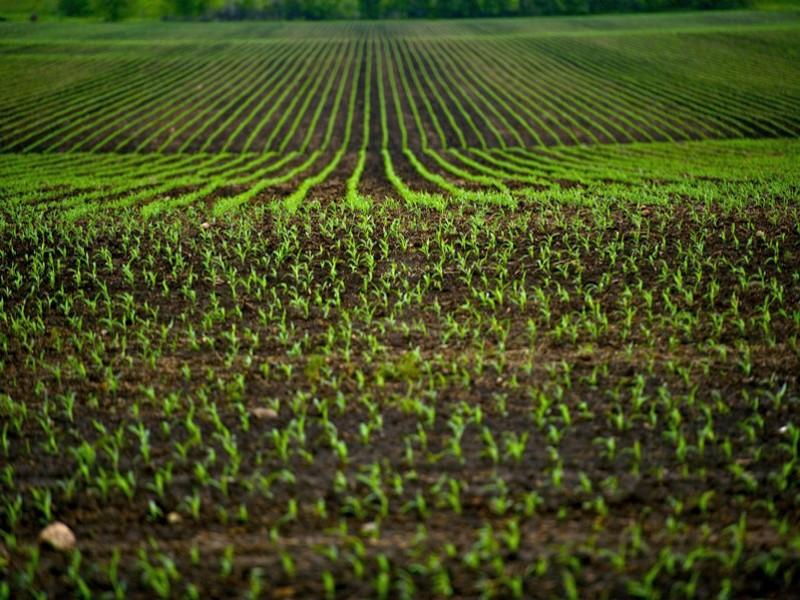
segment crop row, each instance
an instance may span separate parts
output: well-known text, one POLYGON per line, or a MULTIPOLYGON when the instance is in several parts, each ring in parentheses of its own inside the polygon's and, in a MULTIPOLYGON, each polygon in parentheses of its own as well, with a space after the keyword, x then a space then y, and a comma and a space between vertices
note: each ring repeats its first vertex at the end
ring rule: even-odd
MULTIPOLYGON (((510 204, 548 197, 578 198, 611 191, 620 198, 634 198, 638 187, 652 181, 651 193, 661 198, 685 198, 712 199, 719 194, 707 180, 726 179, 728 186, 746 188, 754 179, 792 198, 796 193, 793 176, 800 162, 800 145, 794 140, 730 141, 581 146, 550 148, 529 148, 438 150, 429 147, 416 154, 403 142, 409 135, 402 119, 400 133, 401 151, 383 149, 379 171, 366 171, 368 135, 358 136, 352 107, 358 104, 358 81, 371 73, 352 70, 349 78, 341 78, 326 93, 342 121, 344 136, 337 143, 334 121, 329 121, 320 149, 311 152, 188 154, 104 154, 74 153, 1 155, 0 199, 7 205, 33 205, 77 218, 99 211, 135 207, 146 217, 195 203, 206 203, 218 214, 257 199, 277 202, 295 209, 304 198, 344 201, 351 205, 384 199, 367 190, 382 190, 383 196, 398 197, 412 203, 442 204, 448 198, 510 204), (336 177, 342 182, 332 189, 324 187, 324 181, 336 177), (351 143, 361 145, 357 151, 344 152, 351 143)), ((370 115, 377 112, 378 126, 388 118, 387 106, 399 101, 398 84, 391 90, 379 85, 378 109, 373 109, 370 97, 365 98, 364 133, 371 132, 370 115)), ((313 118, 319 118, 321 104, 313 118)), ((378 73, 384 68, 379 60, 378 73)))
MULTIPOLYGON (((376 99, 380 86, 400 86, 400 102, 395 107, 389 94, 388 143, 395 146, 403 118, 408 129, 406 144, 417 153, 432 148, 481 149, 748 137, 791 137, 800 132, 800 90, 792 57, 796 50, 796 31, 784 27, 658 34, 647 29, 587 35, 506 35, 502 26, 478 36, 417 37, 406 28, 361 25, 340 38, 315 35, 313 26, 303 28, 299 39, 270 38, 276 28, 266 25, 260 32, 264 43, 246 41, 258 28, 251 24, 230 32, 244 36, 244 41, 191 43, 180 28, 158 28, 161 38, 151 45, 124 40, 72 42, 8 38, 0 48, 11 59, 3 68, 4 78, 22 75, 20 89, 11 90, 1 99, 4 117, 0 126, 0 149, 6 152, 169 152, 321 150, 326 126, 339 117, 325 101, 325 79, 371 68, 369 75, 360 77, 356 96, 376 99), (74 71, 74 75, 47 92, 40 85, 59 70, 74 71), (312 132, 313 141, 306 145, 302 134, 319 104, 325 107, 312 132), (382 61, 382 78, 376 75, 382 61)), ((365 102, 358 100, 348 118, 363 134, 365 102)), ((373 126, 368 142, 376 148, 383 133, 373 126)), ((334 149, 347 134, 337 129, 334 149)), ((355 150, 358 134, 348 138, 355 150)), ((445 32, 460 26, 447 24, 445 32)))

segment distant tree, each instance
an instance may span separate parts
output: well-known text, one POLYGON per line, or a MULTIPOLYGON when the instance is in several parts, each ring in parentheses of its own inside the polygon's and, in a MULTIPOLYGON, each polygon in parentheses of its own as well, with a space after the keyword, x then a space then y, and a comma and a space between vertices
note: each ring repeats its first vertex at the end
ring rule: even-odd
POLYGON ((262 0, 259 13, 265 18, 270 19, 277 19, 284 18, 284 2, 281 0, 262 0))
MULTIPOLYGON (((477 17, 486 14, 483 9, 479 0, 461 0, 458 10, 460 17, 477 17)), ((504 2, 504 0, 488 0, 493 3, 504 2)))
POLYGON ((79 16, 84 16, 90 14, 90 6, 88 0, 59 0, 58 5, 58 11, 61 15, 70 17, 79 16))
MULTIPOLYGON (((510 14, 510 10, 511 4, 509 0, 481 0, 480 5, 478 9, 483 16, 498 16, 510 14)), ((474 14, 466 15, 469 16, 474 16, 474 14)))
POLYGON ((433 4, 431 0, 404 0, 406 16, 418 18, 431 17, 433 4))
POLYGON ((537 2, 542 7, 539 14, 554 15, 565 14, 569 15, 580 14, 585 14, 590 12, 589 0, 541 0, 537 2))
POLYGON ((129 4, 128 0, 95 0, 95 13, 112 22, 120 20, 126 15, 129 4))
POLYGON ((361 17, 365 19, 378 19, 381 15, 380 8, 380 0, 359 0, 359 13, 361 17))
POLYGON ((301 11, 303 18, 311 20, 320 20, 326 18, 326 13, 331 7, 326 5, 325 0, 302 0, 301 5, 301 11))
POLYGON ((283 17, 287 19, 297 19, 302 17, 302 4, 301 0, 283 0, 283 17))
POLYGON ((456 3, 460 0, 433 0, 433 14, 431 15, 440 18, 445 18, 452 17, 457 11, 456 3))
POLYGON ((346 18, 353 18, 357 16, 357 8, 354 2, 345 0, 302 0, 303 18, 311 20, 335 19, 346 18))
POLYGON ((410 16, 409 9, 409 0, 381 0, 380 7, 380 18, 405 18, 410 16))
POLYGON ((565 12, 568 14, 588 14, 590 11, 589 0, 564 0, 565 12))
POLYGON ((170 0, 170 13, 183 17, 191 17, 197 14, 196 0, 170 0))

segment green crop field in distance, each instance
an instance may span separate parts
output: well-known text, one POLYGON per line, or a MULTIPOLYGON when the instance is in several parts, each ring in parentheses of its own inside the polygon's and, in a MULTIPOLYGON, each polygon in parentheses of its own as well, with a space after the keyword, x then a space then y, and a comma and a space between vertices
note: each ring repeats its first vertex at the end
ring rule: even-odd
POLYGON ((800 598, 800 15, 791 10, 450 21, 169 23, 0 22, 0 284, 0 598, 800 598))

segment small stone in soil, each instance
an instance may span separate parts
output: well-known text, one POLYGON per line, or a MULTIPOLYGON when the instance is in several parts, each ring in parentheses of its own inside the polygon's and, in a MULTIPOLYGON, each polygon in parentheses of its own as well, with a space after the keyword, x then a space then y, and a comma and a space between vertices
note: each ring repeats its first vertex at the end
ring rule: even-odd
POLYGON ((256 407, 251 410, 253 416, 260 419, 274 419, 278 417, 278 413, 274 409, 263 407, 256 407))
POLYGON ((76 539, 74 534, 68 526, 60 522, 54 522, 43 529, 39 536, 40 543, 44 544, 60 552, 65 552, 73 549, 76 544, 76 539))

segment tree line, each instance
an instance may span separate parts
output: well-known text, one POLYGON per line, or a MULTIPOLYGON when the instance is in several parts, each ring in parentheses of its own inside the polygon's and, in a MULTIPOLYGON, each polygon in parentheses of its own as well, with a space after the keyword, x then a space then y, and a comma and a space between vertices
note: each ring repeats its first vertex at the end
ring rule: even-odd
MULTIPOLYGON (((163 18, 198 19, 291 19, 303 20, 417 18, 454 18, 592 14, 616 12, 649 12, 673 10, 698 10, 743 7, 749 0, 162 0, 159 11, 163 18)), ((58 0, 59 13, 65 16, 99 16, 109 20, 119 20, 133 13, 137 2, 153 2, 153 0, 58 0)))

